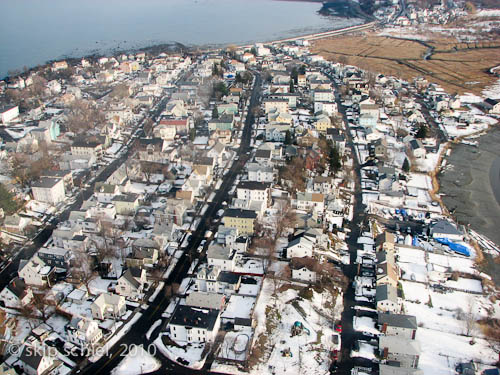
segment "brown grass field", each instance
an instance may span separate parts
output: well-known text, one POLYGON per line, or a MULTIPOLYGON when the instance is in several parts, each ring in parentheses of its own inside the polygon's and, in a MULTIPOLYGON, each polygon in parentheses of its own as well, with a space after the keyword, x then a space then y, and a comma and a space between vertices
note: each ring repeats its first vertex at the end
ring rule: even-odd
POLYGON ((428 81, 437 83, 450 93, 459 93, 470 92, 479 95, 483 89, 496 81, 496 77, 487 73, 488 69, 500 64, 500 36, 493 40, 482 41, 474 43, 459 43, 450 37, 446 37, 441 34, 428 34, 426 43, 402 39, 395 37, 378 36, 376 31, 370 31, 360 35, 346 35, 315 41, 312 47, 313 53, 319 54, 332 61, 338 61, 357 66, 363 69, 387 75, 393 75, 408 80, 418 77, 425 77, 428 81), (430 60, 422 60, 429 46, 435 48, 430 60))

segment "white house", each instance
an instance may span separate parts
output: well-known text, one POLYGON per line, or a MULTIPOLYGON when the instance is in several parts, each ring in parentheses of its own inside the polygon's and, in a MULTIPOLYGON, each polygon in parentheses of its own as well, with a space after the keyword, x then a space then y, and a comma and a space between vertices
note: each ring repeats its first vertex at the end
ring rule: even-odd
POLYGON ((400 312, 401 310, 397 289, 391 285, 386 284, 377 286, 376 291, 376 304, 378 312, 388 312, 396 314, 400 312))
POLYGON ((125 297, 114 294, 108 293, 104 293, 99 295, 95 301, 91 304, 91 308, 92 316, 96 319, 104 320, 109 318, 114 319, 118 318, 124 315, 126 311, 126 302, 125 297))
POLYGON ((130 267, 124 272, 122 276, 118 279, 116 289, 116 293, 122 296, 124 296, 133 300, 139 300, 142 296, 145 284, 147 280, 146 277, 146 273, 145 269, 134 267, 130 267))
POLYGON ((274 181, 274 171, 272 167, 264 165, 257 163, 247 163, 248 179, 249 181, 264 182, 270 183, 274 181))
POLYGON ((20 308, 30 303, 33 298, 33 294, 30 288, 26 286, 25 282, 21 278, 15 277, 0 293, 0 300, 6 308, 20 308))
POLYGON ((34 255, 30 260, 26 261, 21 261, 19 266, 18 273, 20 277, 24 279, 24 280, 27 285, 31 285, 39 287, 50 287, 55 273, 55 267, 50 266, 40 259, 38 255, 34 255))
POLYGON ((292 279, 300 280, 311 283, 315 283, 317 279, 317 275, 314 269, 314 265, 317 261, 312 258, 308 257, 302 258, 292 258, 290 263, 291 275, 292 279))
POLYGON ((209 247, 207 251, 207 261, 210 266, 217 266, 220 270, 225 271, 233 271, 235 266, 235 251, 228 247, 224 246, 214 243, 212 243, 209 247))
POLYGON ((74 317, 66 327, 66 331, 69 341, 74 344, 82 348, 88 348, 93 347, 102 339, 103 335, 102 331, 99 327, 96 321, 85 318, 78 317, 74 317))
POLYGON ((314 246, 313 242, 304 237, 299 237, 290 242, 289 243, 287 249, 287 258, 291 259, 297 257, 301 258, 304 257, 311 257, 313 254, 313 250, 314 246))
POLYGON ((64 182, 62 178, 43 177, 38 181, 32 183, 32 190, 34 199, 41 202, 49 203, 55 205, 61 202, 65 199, 65 193, 64 182))
POLYGON ((324 195, 318 193, 298 192, 295 201, 296 208, 299 210, 308 211, 312 210, 318 213, 324 212, 324 195))
POLYGON ((3 124, 6 124, 15 119, 19 116, 19 107, 17 106, 3 106, 5 107, 0 107, 0 113, 1 119, 3 124))
POLYGON ((63 366, 66 370, 70 370, 64 366, 63 362, 54 355, 51 355, 55 352, 50 353, 50 351, 44 348, 40 343, 38 347, 29 345, 25 345, 19 358, 20 364, 23 370, 23 373, 29 375, 56 374, 60 373, 59 370, 63 370, 63 368, 57 369, 63 366))
POLYGON ((214 341, 220 327, 220 310, 214 309, 204 309, 183 305, 179 305, 171 319, 167 329, 169 330, 171 339, 177 342, 197 343, 204 342, 212 342, 214 341))
POLYGON ((237 198, 240 199, 250 201, 261 201, 268 202, 270 198, 270 188, 268 183, 257 182, 253 181, 241 181, 237 186, 237 198))

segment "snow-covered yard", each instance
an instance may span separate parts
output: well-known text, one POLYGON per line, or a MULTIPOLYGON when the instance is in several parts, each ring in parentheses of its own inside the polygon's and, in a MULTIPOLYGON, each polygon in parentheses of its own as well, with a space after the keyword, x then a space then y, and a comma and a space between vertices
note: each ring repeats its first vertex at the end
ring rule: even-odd
POLYGON ((205 362, 206 358, 202 356, 205 347, 205 343, 193 344, 181 343, 177 346, 171 345, 166 345, 163 341, 163 337, 168 334, 164 334, 166 333, 160 335, 155 339, 154 344, 162 354, 174 362, 178 362, 179 358, 186 361, 183 365, 195 369, 200 369, 205 362))
POLYGON ((159 361, 153 357, 155 350, 149 350, 154 347, 145 348, 141 346, 134 346, 130 347, 128 354, 125 357, 112 372, 112 375, 135 375, 151 373, 159 369, 161 365, 159 361))
MULTIPOLYGON (((254 313, 254 319, 258 322, 255 330, 256 340, 256 345, 261 345, 264 352, 263 357, 257 365, 253 367, 251 374, 259 374, 273 372, 277 374, 301 374, 324 373, 328 371, 330 360, 328 354, 334 346, 332 336, 334 332, 332 324, 340 315, 343 307, 339 304, 333 306, 333 301, 329 292, 325 291, 320 294, 313 291, 309 299, 298 298, 301 287, 292 285, 286 290, 273 297, 273 282, 265 278, 263 285, 262 292, 254 313), (297 334, 291 337, 293 326, 299 326, 297 334), (324 318, 328 313, 332 317, 328 319, 324 318)), ((342 293, 336 300, 341 303, 342 293)))

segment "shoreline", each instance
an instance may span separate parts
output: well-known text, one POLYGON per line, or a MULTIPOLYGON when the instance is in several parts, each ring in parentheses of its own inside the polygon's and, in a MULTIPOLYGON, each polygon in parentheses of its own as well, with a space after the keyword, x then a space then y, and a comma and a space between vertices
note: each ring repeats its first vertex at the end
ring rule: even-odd
MULTIPOLYGON (((433 191, 436 195, 445 215, 452 217, 455 222, 468 226, 481 236, 500 247, 499 236, 495 227, 495 219, 500 213, 500 157, 489 150, 492 138, 500 136, 500 129, 497 124, 481 132, 480 145, 476 148, 457 142, 449 141, 444 152, 434 170, 430 172, 433 182, 433 191), (448 163, 445 169, 441 166, 444 158, 448 163), (497 174, 496 182, 492 184, 492 174, 497 174), (493 199, 497 205, 492 204, 491 199, 493 199), (451 150, 448 156, 446 150, 451 150)), ((471 135, 456 139, 459 141, 471 135)))
MULTIPOLYGON (((183 52, 183 50, 192 51, 206 52, 218 49, 223 49, 231 45, 242 48, 259 43, 270 44, 291 41, 300 39, 311 40, 315 40, 343 34, 365 29, 376 26, 377 22, 368 20, 360 15, 357 19, 362 22, 340 27, 330 27, 313 33, 299 34, 292 34, 292 36, 269 40, 254 40, 237 43, 191 44, 186 44, 175 41, 166 41, 138 47, 122 48, 118 46, 102 50, 95 50, 73 55, 69 54, 64 54, 45 61, 45 62, 31 67, 23 72, 23 67, 17 68, 18 74, 14 75, 6 75, 0 78, 0 80, 5 80, 30 73, 51 64, 56 61, 65 60, 77 62, 82 59, 94 60, 102 57, 113 56, 115 57, 122 54, 132 54, 157 50, 157 53, 177 51, 183 52)), ((289 2, 322 3, 322 1, 310 0, 273 0, 271 1, 289 2)), ((337 16, 322 16, 325 17, 335 17, 345 19, 349 19, 349 17, 337 16)))

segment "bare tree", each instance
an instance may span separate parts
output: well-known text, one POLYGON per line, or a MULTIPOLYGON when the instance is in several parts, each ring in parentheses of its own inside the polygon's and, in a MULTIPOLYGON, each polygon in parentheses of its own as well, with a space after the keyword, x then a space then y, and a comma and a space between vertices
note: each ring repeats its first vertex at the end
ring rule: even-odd
POLYGON ((73 269, 73 274, 81 283, 85 285, 88 295, 92 294, 89 287, 91 281, 95 279, 97 275, 94 262, 90 255, 84 252, 77 252, 75 258, 75 265, 73 269))

